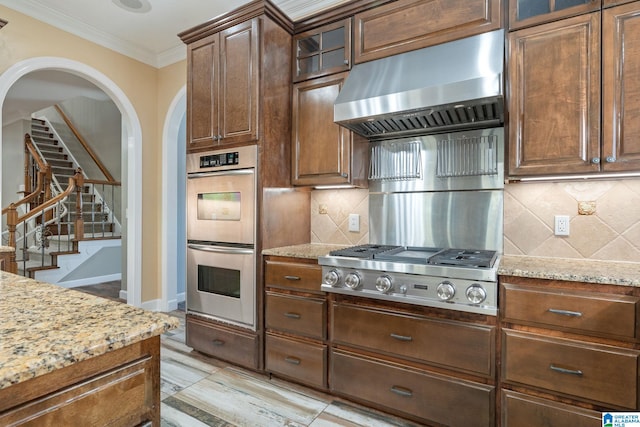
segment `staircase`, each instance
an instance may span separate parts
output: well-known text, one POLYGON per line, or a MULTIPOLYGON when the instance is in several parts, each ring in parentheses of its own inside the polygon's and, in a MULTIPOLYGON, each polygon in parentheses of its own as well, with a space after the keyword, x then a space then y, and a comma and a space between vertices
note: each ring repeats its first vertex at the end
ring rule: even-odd
MULTIPOLYGON (((36 234, 36 243, 23 250, 25 262, 18 262, 18 274, 53 283, 58 283, 87 261, 93 258, 93 263, 100 264, 100 260, 95 258, 98 253, 104 250, 112 252, 116 249, 120 250, 120 235, 111 215, 103 209, 103 202, 94 184, 86 184, 81 189, 83 229, 79 239, 75 228, 78 215, 76 208, 77 193, 71 193, 59 209, 61 213, 55 221, 41 228, 36 234)), ((53 182, 60 193, 69 186, 69 178, 73 177, 79 166, 75 162, 64 146, 56 138, 54 133, 44 120, 32 119, 31 126, 31 139, 42 157, 51 168, 53 182)), ((94 283, 115 279, 111 273, 101 277, 94 283)), ((93 282, 83 279, 81 284, 90 284, 93 282)))

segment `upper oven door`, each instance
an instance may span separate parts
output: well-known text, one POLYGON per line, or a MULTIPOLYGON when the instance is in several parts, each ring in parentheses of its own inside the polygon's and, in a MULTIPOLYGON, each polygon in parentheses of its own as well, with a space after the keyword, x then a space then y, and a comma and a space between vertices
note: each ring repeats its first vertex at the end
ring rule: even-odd
POLYGON ((255 244, 256 181, 254 168, 247 168, 213 172, 193 173, 187 176, 187 239, 191 241, 224 242, 230 243, 255 244))

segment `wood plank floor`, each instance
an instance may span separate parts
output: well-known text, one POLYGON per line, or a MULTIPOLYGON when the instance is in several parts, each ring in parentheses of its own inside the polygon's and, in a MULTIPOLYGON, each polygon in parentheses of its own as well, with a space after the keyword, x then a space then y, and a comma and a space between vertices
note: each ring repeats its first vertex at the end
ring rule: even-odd
MULTIPOLYGON (((358 426, 375 427, 396 426, 415 427, 417 424, 352 403, 287 381, 261 374, 226 363, 194 351, 185 345, 184 311, 180 310, 169 313, 181 319, 181 327, 168 332, 161 337, 161 427, 198 427, 205 426, 228 427, 262 426, 321 427, 337 426, 354 427, 358 426)), ((110 298, 103 285, 98 291, 110 298)), ((91 287, 87 287, 81 291, 92 292, 91 287)))

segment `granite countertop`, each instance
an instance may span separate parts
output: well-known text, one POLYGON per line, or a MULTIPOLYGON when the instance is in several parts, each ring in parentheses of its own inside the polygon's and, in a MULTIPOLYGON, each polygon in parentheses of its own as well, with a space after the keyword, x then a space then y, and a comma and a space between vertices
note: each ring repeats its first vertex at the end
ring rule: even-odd
POLYGON ((308 244, 303 244, 262 250, 262 255, 284 256, 288 257, 312 259, 316 259, 320 256, 328 255, 330 251, 337 250, 354 245, 319 244, 315 243, 310 243, 308 244))
POLYGON ((640 287, 640 263, 630 262, 606 261, 574 259, 517 256, 503 256, 497 274, 505 276, 514 276, 557 280, 576 281, 589 283, 608 284, 640 287))
MULTIPOLYGON (((503 256, 497 274, 504 276, 514 276, 555 280, 577 281, 589 283, 608 284, 640 287, 640 263, 630 262, 607 261, 519 256, 503 256)), ((300 258, 316 259, 320 256, 327 255, 330 251, 343 248, 350 245, 313 244, 302 244, 264 250, 262 254, 300 258)))
POLYGON ((109 352, 163 333, 179 326, 179 319, 165 314, 151 312, 122 303, 0 271, 0 389, 73 364, 80 361, 109 352))

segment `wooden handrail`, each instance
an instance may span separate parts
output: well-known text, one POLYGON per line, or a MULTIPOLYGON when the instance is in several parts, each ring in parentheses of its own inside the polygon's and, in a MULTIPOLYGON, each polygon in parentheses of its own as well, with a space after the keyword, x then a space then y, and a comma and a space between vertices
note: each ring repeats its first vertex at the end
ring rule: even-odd
POLYGON ((92 180, 94 179, 86 179, 84 180, 85 184, 103 185, 122 186, 121 182, 117 181, 94 180, 92 180))
POLYGON ((100 160, 76 128, 68 117, 57 104, 54 106, 72 132, 87 152, 110 183, 116 182, 115 180, 106 167, 100 160))
MULTIPOLYGON (((46 172, 38 171, 38 177, 36 189, 33 192, 14 203, 10 204, 10 206, 12 205, 16 208, 24 204, 29 203, 36 199, 36 198, 40 196, 46 183, 45 176, 46 178, 46 172)), ((9 207, 3 208, 1 212, 3 215, 7 213, 9 209, 9 207)))
MULTIPOLYGON (((78 172, 76 172, 76 176, 68 178, 69 183, 68 188, 63 192, 34 208, 22 216, 17 218, 17 223, 25 221, 35 216, 45 210, 54 205, 63 199, 75 190, 76 186, 75 182, 77 178, 78 172)), ((10 207, 13 205, 15 204, 11 204, 10 207)))
POLYGON ((44 170, 48 168, 47 164, 41 157, 32 140, 30 135, 27 133, 24 140, 25 146, 25 151, 28 151, 37 163, 40 170, 44 170))
MULTIPOLYGON (((7 219, 7 227, 9 234, 8 245, 16 249, 16 231, 17 225, 37 215, 42 213, 62 200, 74 191, 79 192, 84 184, 84 178, 80 169, 78 169, 73 177, 69 177, 67 189, 63 192, 41 204, 31 210, 22 216, 18 216, 17 211, 17 204, 11 203, 8 208, 2 210, 3 215, 6 211, 7 219)), ((78 231, 78 227, 83 227, 81 198, 77 196, 76 203, 76 211, 77 215, 76 224, 76 238, 83 238, 83 230, 78 231)), ((10 255, 8 272, 17 273, 17 264, 15 250, 10 255)))

